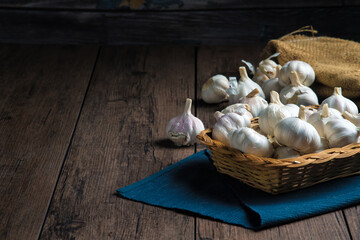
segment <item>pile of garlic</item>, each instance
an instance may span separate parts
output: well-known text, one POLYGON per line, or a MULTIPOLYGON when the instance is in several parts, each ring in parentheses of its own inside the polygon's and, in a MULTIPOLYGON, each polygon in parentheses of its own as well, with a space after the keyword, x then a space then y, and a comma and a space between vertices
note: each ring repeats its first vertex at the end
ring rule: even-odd
MULTIPOLYGON (((353 143, 360 143, 360 116, 356 104, 342 95, 341 88, 335 86, 334 94, 323 101, 318 110, 310 106, 319 104, 317 96, 309 86, 315 81, 315 72, 309 64, 297 60, 291 61, 281 66, 270 59, 279 55, 275 54, 260 62, 256 70, 250 63, 243 61, 254 74, 254 82, 248 75, 244 66, 239 68, 240 77, 239 81, 234 77, 230 77, 230 82, 224 75, 216 75, 212 77, 203 85, 201 93, 204 101, 208 103, 220 103, 229 100, 229 106, 214 114, 216 122, 212 129, 212 137, 226 145, 238 149, 242 152, 262 157, 285 158, 293 158, 305 154, 318 152, 328 148, 341 147, 353 143), (251 118, 258 117, 259 127, 250 129, 251 118)), ((168 137, 178 145, 190 145, 196 142, 196 135, 205 129, 201 121, 190 113, 191 99, 187 99, 187 103, 183 114, 171 120, 166 127, 168 137)))

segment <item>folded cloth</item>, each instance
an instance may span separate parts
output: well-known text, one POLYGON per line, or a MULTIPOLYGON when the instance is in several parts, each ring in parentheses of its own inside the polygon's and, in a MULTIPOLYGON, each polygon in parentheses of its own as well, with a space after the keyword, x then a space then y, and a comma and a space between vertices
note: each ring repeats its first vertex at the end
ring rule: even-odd
POLYGON ((257 230, 309 217, 328 212, 360 203, 360 176, 355 176, 334 180, 304 189, 277 195, 272 195, 246 185, 237 180, 218 173, 212 164, 210 154, 206 149, 184 159, 177 163, 166 168, 155 174, 135 183, 117 190, 118 194, 126 198, 153 205, 173 209, 185 210, 228 223, 239 225, 252 229, 257 230))

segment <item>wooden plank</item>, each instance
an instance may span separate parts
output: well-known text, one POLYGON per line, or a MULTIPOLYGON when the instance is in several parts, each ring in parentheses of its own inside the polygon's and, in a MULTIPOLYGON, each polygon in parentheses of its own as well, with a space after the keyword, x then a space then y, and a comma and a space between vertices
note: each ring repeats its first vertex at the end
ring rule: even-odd
POLYGON ((312 25, 318 30, 320 34, 354 40, 360 40, 360 32, 357 22, 360 17, 360 7, 339 7, 339 8, 257 9, 213 11, 161 12, 156 11, 140 12, 78 11, 74 12, 68 11, 26 10, 0 9, 1 23, 0 42, 21 43, 57 43, 80 44, 84 43, 101 44, 163 44, 216 45, 221 44, 234 45, 249 42, 259 41, 266 42, 271 39, 279 37, 306 25, 312 25))
POLYGON ((353 239, 360 239, 360 208, 359 206, 355 206, 343 210, 349 230, 351 234, 353 239))
POLYGON ((0 77, 0 177, 0 239, 37 239, 45 217, 66 152, 70 141, 95 61, 97 51, 97 47, 84 46, 80 47, 1 45, 0 50, 0 60, 1 64, 0 77))
POLYGON ((197 10, 204 9, 208 10, 229 9, 265 8, 284 7, 315 7, 342 6, 342 0, 325 0, 313 1, 309 0, 295 1, 290 1, 260 0, 256 1, 246 0, 217 0, 213 1, 195 0, 158 0, 156 1, 150 0, 75 0, 49 1, 51 0, 0 0, 0 7, 34 8, 68 9, 71 10, 85 9, 120 10, 159 10, 163 11, 180 10, 197 10))
MULTIPOLYGON (((256 232, 240 227, 199 218, 197 220, 196 235, 198 239, 312 239, 350 239, 342 211, 337 211, 312 218, 256 232)), ((242 59, 252 62, 254 64, 258 64, 259 60, 258 57, 263 46, 262 44, 251 44, 238 47, 200 47, 198 52, 197 65, 198 93, 203 83, 211 76, 219 73, 228 76, 234 76, 238 77, 237 69, 241 64, 242 59)), ((211 127, 214 123, 213 113, 217 110, 221 110, 225 104, 218 104, 210 105, 203 103, 199 95, 199 107, 197 111, 199 118, 202 119, 207 127, 211 127)))
POLYGON ((194 65, 194 49, 190 47, 105 47, 101 53, 93 80, 89 90, 69 154, 64 167, 41 237, 43 239, 145 239, 191 239, 194 235, 194 217, 135 202, 118 197, 115 190, 144 178, 189 155, 194 154, 194 147, 180 148, 175 147, 166 140, 165 125, 171 118, 182 113, 186 96, 194 98, 194 65))

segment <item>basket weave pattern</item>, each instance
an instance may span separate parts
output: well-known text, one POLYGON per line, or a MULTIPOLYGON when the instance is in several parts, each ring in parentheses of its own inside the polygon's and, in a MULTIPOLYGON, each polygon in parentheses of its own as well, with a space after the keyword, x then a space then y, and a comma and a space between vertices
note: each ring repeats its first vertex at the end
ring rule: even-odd
MULTIPOLYGON (((197 136, 201 143, 207 147, 211 154, 214 165, 218 172, 226 174, 239 180, 253 187, 272 194, 278 194, 308 187, 323 182, 360 173, 360 143, 355 143, 339 148, 327 149, 319 153, 307 154, 296 158, 278 159, 260 157, 250 154, 245 154, 238 150, 225 145, 222 143, 211 138, 211 129, 206 129, 197 136)), ((253 118, 251 127, 254 129, 258 128, 258 118, 253 118)))

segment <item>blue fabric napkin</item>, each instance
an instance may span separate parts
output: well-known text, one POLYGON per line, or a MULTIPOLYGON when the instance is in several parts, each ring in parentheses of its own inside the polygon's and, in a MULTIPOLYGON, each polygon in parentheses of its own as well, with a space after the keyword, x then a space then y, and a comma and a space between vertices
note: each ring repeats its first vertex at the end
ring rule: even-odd
POLYGON ((360 203, 360 176, 354 176, 335 180, 297 191, 278 195, 272 195, 250 187, 238 181, 217 172, 212 164, 209 152, 205 150, 188 157, 175 164, 168 167, 155 174, 135 183, 117 190, 118 194, 126 198, 153 205, 172 209, 187 210, 204 216, 256 230, 297 220, 328 212, 360 203))

